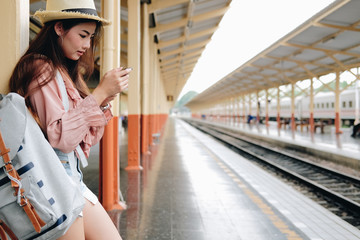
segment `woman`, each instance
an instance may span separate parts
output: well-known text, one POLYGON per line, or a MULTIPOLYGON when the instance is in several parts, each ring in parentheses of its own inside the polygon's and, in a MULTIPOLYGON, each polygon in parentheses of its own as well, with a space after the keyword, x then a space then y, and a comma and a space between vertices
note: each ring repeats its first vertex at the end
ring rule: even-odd
POLYGON ((48 140, 55 150, 69 175, 81 187, 85 201, 85 205, 82 213, 61 239, 122 239, 108 215, 95 196, 86 186, 83 182, 79 162, 86 164, 86 159, 89 155, 90 147, 97 143, 102 136, 106 124, 112 117, 109 103, 119 93, 128 87, 128 76, 130 69, 117 68, 106 73, 100 83, 91 94, 84 81, 83 77, 89 77, 93 70, 94 59, 93 54, 95 44, 98 38, 101 26, 110 23, 97 16, 93 0, 79 0, 75 1, 61 0, 48 0, 46 11, 39 11, 34 14, 44 23, 44 27, 30 45, 27 51, 16 66, 10 80, 10 91, 16 92, 25 97, 26 104, 37 120, 48 140))

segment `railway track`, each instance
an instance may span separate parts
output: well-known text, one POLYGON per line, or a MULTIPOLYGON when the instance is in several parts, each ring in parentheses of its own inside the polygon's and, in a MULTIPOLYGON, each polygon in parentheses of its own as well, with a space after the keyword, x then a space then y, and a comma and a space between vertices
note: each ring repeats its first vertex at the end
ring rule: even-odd
POLYGON ((339 172, 322 166, 306 159, 281 150, 276 150, 256 143, 247 139, 241 137, 239 133, 223 128, 217 127, 213 125, 191 121, 186 121, 191 125, 221 141, 233 149, 246 158, 255 162, 270 171, 293 183, 297 186, 301 186, 301 191, 340 217, 354 226, 360 229, 360 179, 339 172))

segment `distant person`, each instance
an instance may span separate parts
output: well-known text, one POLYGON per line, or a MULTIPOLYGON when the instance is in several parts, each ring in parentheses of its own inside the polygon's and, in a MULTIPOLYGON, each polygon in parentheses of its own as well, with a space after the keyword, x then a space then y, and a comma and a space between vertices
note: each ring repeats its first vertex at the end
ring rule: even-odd
POLYGON ((254 118, 253 116, 249 114, 247 118, 247 123, 250 124, 254 118))
POLYGON ((128 119, 127 116, 124 116, 122 120, 122 125, 125 131, 127 130, 128 123, 128 119))
POLYGON ((247 117, 247 123, 250 124, 258 122, 257 121, 257 117, 255 116, 253 116, 249 114, 247 117))
POLYGON ((360 131, 360 123, 358 124, 353 126, 353 132, 351 136, 351 137, 356 138, 360 131))

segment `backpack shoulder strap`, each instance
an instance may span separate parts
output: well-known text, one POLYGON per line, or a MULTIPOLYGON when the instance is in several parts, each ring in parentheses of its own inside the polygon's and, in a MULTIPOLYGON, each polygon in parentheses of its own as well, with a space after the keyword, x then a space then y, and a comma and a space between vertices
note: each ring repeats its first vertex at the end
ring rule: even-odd
POLYGON ((65 111, 66 113, 69 109, 69 102, 65 85, 64 81, 61 74, 59 70, 57 70, 56 74, 56 78, 58 85, 60 89, 60 90, 62 101, 65 111))
MULTIPOLYGON (((27 111, 24 98, 19 95, 15 93, 10 93, 6 95, 2 95, 2 99, 0 101, 0 130, 2 134, 5 144, 10 150, 9 154, 10 160, 16 156, 17 152, 23 141, 26 127, 26 124, 28 120, 27 111)), ((4 166, 3 165, 0 158, 0 167, 4 166)))
MULTIPOLYGON (((58 85, 60 89, 62 100, 63 105, 66 112, 69 110, 69 102, 65 85, 64 81, 61 74, 59 70, 58 70, 56 74, 56 78, 58 85)), ((78 156, 83 167, 84 167, 88 166, 88 162, 82 149, 79 144, 76 148, 76 153, 77 151, 78 156)))

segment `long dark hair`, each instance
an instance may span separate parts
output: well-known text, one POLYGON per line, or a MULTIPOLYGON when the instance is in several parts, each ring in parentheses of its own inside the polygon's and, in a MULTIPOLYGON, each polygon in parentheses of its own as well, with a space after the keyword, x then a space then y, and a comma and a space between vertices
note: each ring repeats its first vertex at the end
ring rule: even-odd
MULTIPOLYGON (((20 59, 15 67, 10 79, 9 86, 11 92, 15 92, 23 96, 29 109, 34 113, 35 113, 33 106, 30 103, 29 97, 36 89, 29 91, 29 86, 31 82, 39 77, 48 70, 44 68, 46 62, 51 69, 51 74, 44 75, 45 79, 42 80, 39 87, 42 87, 55 77, 55 69, 61 68, 66 70, 73 82, 82 97, 89 95, 89 90, 84 80, 90 77, 94 69, 94 49, 100 37, 101 23, 96 21, 96 26, 95 35, 88 50, 76 61, 66 58, 61 48, 58 43, 59 36, 56 33, 54 27, 57 21, 52 21, 45 24, 34 40, 31 42, 27 51, 20 59)), ((66 33, 73 27, 79 24, 87 22, 94 22, 94 20, 82 19, 69 19, 65 20, 61 20, 63 28, 66 33)))

